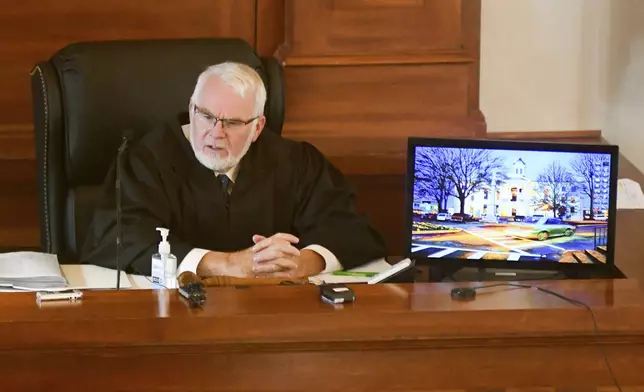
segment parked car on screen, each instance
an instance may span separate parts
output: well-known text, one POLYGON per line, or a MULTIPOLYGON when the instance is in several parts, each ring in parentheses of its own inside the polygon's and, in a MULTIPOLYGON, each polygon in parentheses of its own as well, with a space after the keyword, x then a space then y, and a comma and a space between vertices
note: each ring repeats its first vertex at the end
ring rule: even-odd
POLYGON ((514 236, 542 241, 546 240, 553 237, 567 236, 569 237, 574 235, 576 228, 576 226, 563 222, 560 218, 533 217, 526 217, 522 223, 511 223, 512 227, 507 233, 514 236))
POLYGON ((436 216, 436 220, 439 221, 448 221, 450 218, 450 214, 448 213, 438 213, 436 216))
POLYGON ((472 221, 474 220, 473 216, 468 214, 454 213, 453 215, 452 213, 450 220, 454 222, 467 222, 472 221))

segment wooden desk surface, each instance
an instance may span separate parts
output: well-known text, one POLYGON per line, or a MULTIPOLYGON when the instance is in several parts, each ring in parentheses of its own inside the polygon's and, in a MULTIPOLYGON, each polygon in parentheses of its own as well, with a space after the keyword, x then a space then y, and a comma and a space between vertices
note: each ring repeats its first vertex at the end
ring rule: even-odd
POLYGON ((613 385, 597 343, 602 346, 621 385, 644 386, 644 294, 637 281, 625 280, 553 281, 538 284, 592 306, 600 331, 596 337, 592 319, 587 309, 534 289, 496 287, 481 291, 473 302, 452 301, 449 293, 454 284, 407 284, 353 285, 358 300, 350 305, 335 306, 320 302, 316 286, 291 286, 208 289, 208 299, 204 309, 190 309, 175 291, 89 291, 79 303, 51 303, 38 306, 33 293, 0 294, 0 375, 7 390, 59 390, 73 385, 77 390, 225 390, 362 390, 418 390, 556 387, 609 387, 613 385), (36 371, 34 363, 46 364, 36 371))

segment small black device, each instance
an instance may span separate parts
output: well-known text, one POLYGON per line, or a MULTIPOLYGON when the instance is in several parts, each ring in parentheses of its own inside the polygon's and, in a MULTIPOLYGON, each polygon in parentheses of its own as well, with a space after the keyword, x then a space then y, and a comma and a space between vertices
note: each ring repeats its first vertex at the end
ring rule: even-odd
POLYGON ((179 286, 178 291, 179 295, 187 300, 192 307, 202 307, 206 300, 206 296, 205 285, 197 275, 191 272, 185 271, 178 278, 178 282, 179 286))
POLYGON ((451 298, 454 300, 462 300, 460 301, 469 300, 474 300, 476 297, 476 290, 475 288, 465 287, 458 287, 460 288, 455 288, 451 290, 451 298))
POLYGON ((319 286, 320 294, 323 301, 333 304, 340 304, 349 302, 353 302, 355 299, 355 295, 354 291, 350 288, 342 284, 327 284, 319 286))

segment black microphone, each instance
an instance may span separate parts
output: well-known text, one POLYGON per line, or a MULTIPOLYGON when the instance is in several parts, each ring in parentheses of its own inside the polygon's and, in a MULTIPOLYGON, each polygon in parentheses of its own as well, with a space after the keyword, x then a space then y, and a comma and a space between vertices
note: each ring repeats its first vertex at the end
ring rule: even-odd
POLYGON ((122 213, 121 198, 122 191, 121 186, 122 157, 128 145, 128 132, 122 136, 122 141, 117 153, 116 170, 116 181, 115 185, 116 195, 116 217, 117 221, 116 253, 116 270, 117 272, 116 289, 120 291, 120 278, 121 274, 120 259, 122 247, 122 234, 121 217, 122 213))

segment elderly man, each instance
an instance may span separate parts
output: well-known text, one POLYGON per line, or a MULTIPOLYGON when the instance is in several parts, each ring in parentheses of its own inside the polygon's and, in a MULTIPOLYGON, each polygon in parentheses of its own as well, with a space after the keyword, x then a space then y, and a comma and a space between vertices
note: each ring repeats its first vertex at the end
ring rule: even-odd
MULTIPOLYGON (((179 262, 178 273, 191 270, 201 276, 225 275, 243 277, 302 277, 358 265, 385 256, 384 246, 378 233, 356 212, 353 195, 341 173, 330 164, 316 148, 307 143, 286 140, 271 131, 264 131, 266 91, 262 80, 252 68, 239 63, 223 63, 209 67, 199 77, 189 104, 188 113, 167 123, 157 131, 146 134, 122 159, 122 265, 127 271, 150 274, 152 256, 160 239, 157 227, 170 228, 169 242, 179 262)), ((82 262, 115 268, 116 219, 113 187, 115 172, 111 170, 105 185, 105 197, 97 208, 82 253, 82 262)))

